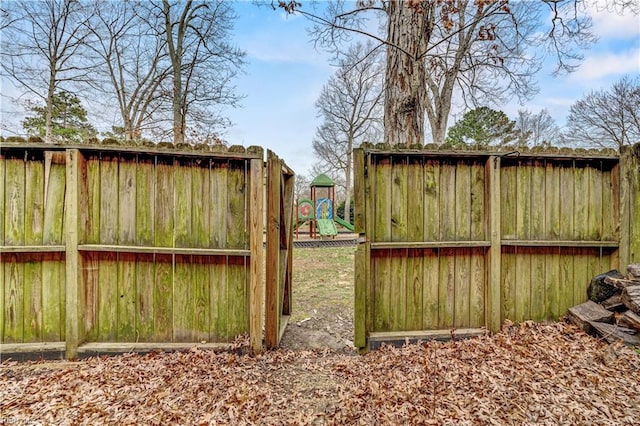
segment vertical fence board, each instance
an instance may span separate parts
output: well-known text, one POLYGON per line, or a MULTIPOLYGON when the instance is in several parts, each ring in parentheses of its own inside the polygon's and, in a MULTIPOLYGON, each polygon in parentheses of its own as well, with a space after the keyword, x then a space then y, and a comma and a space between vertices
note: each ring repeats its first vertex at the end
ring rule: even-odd
POLYGON ((249 248, 245 237, 246 225, 246 221, 245 208, 247 207, 245 198, 246 190, 245 186, 246 182, 245 169, 246 163, 243 161, 234 161, 229 164, 227 180, 228 185, 227 204, 226 218, 227 234, 227 248, 236 248, 238 249, 249 248))
POLYGON ((459 162, 455 168, 455 186, 449 187, 449 191, 453 191, 452 198, 454 198, 455 207, 453 216, 454 220, 454 229, 455 240, 467 241, 471 239, 471 211, 472 207, 471 202, 471 168, 467 162, 459 162))
POLYGON ((25 172, 25 161, 21 158, 11 157, 7 157, 5 161, 6 165, 6 174, 5 227, 5 243, 8 245, 20 245, 24 244, 25 238, 25 195, 26 191, 25 172))
POLYGON ((175 160, 174 167, 175 167, 174 176, 175 181, 174 204, 174 221, 175 247, 190 247, 193 239, 195 239, 192 230, 192 201, 192 172, 191 174, 192 163, 191 159, 180 158, 175 160))
POLYGON ((216 257, 213 261, 211 266, 210 295, 210 305, 211 339, 218 341, 222 340, 225 341, 229 339, 227 304, 226 296, 227 292, 227 275, 226 271, 227 257, 216 257))
POLYGON ((194 304, 192 313, 193 317, 193 327, 194 335, 193 337, 195 341, 206 341, 209 337, 209 325, 210 321, 209 314, 209 308, 210 304, 209 297, 209 281, 208 276, 210 272, 209 263, 207 259, 202 256, 193 256, 193 273, 191 285, 193 286, 193 299, 194 304))
POLYGON ((501 249, 502 255, 501 277, 502 283, 502 315, 504 319, 516 320, 516 287, 517 283, 516 276, 516 247, 504 247, 501 249))
POLYGON ((485 183, 486 177, 485 164, 477 162, 473 162, 471 169, 471 180, 470 184, 471 188, 470 222, 470 240, 483 240, 488 239, 485 233, 487 225, 487 220, 485 212, 487 208, 485 204, 485 183))
POLYGON ((516 222, 517 200, 516 175, 517 167, 513 164, 503 162, 500 171, 500 191, 501 221, 501 239, 516 239, 516 222))
POLYGON ((439 202, 440 208, 439 212, 440 218, 440 238, 444 241, 453 241, 457 239, 456 230, 456 216, 457 212, 456 208, 456 165, 450 162, 442 162, 440 170, 440 181, 439 202))
POLYGON ((135 258, 135 263, 136 267, 135 278, 135 322, 136 340, 147 342, 153 340, 154 336, 154 325, 155 321, 154 302, 154 283, 155 277, 154 256, 147 254, 138 254, 135 258))
POLYGON ((425 249, 423 252, 423 292, 422 296, 423 304, 422 308, 423 312, 423 320, 422 325, 423 329, 437 329, 440 323, 439 318, 439 257, 437 249, 425 249))
POLYGON ((470 306, 469 319, 469 327, 478 328, 486 326, 487 322, 485 318, 485 308, 486 298, 485 294, 486 282, 486 258, 485 249, 470 249, 470 285, 469 302, 470 306))
POLYGON ((227 267, 228 317, 229 335, 234 336, 244 333, 248 331, 247 300, 245 258, 237 256, 230 256, 227 267))
POLYGON ((3 254, 4 272, 4 281, 5 285, 4 292, 4 303, 3 307, 4 313, 4 327, 3 332, 4 338, 3 343, 23 343, 23 332, 24 308, 23 303, 24 295, 22 282, 24 282, 24 265, 18 259, 17 254, 3 254))
POLYGON ((574 234, 572 235, 572 239, 581 240, 587 239, 588 229, 588 216, 587 205, 590 198, 589 187, 587 179, 587 167, 581 163, 576 164, 574 161, 574 213, 574 234))
POLYGON ((605 170, 602 174, 602 209, 601 213, 602 219, 602 240, 607 241, 612 241, 616 239, 615 230, 615 226, 617 214, 616 207, 616 202, 618 199, 617 194, 614 193, 613 176, 613 170, 605 170))
POLYGON ((217 160, 212 163, 210 177, 211 182, 210 186, 211 192, 210 198, 212 203, 211 210, 211 222, 214 226, 213 227, 211 236, 212 240, 212 247, 217 248, 225 247, 227 240, 227 229, 226 225, 227 217, 227 195, 228 161, 217 160))
POLYGON ((570 248, 561 251, 560 258, 560 277, 559 281, 560 291, 560 309, 562 313, 574 305, 574 258, 578 249, 570 248))
MULTIPOLYGON (((139 155, 137 159, 135 185, 136 200, 135 211, 135 244, 139 246, 152 246, 155 241, 155 215, 156 203, 155 199, 156 193, 156 175, 155 156, 139 155)), ((135 299, 136 315, 136 339, 143 341, 152 341, 154 337, 155 316, 154 307, 155 258, 151 255, 137 255, 135 264, 136 270, 136 295, 135 299)), ((168 209, 168 205, 164 205, 162 209, 168 209)))
POLYGON ((438 321, 439 319, 438 328, 442 329, 451 327, 454 323, 455 307, 455 284, 456 262, 456 253, 455 249, 440 249, 439 262, 439 288, 438 321))
POLYGON ((568 164, 560 164, 559 168, 560 196, 560 239, 565 240, 570 240, 574 238, 574 170, 572 166, 568 164))
POLYGON ((30 154, 28 160, 25 165, 25 183, 24 216, 24 240, 26 245, 38 245, 42 244, 43 238, 44 195, 44 165, 39 156, 34 156, 34 154, 30 154))
POLYGON ((440 206, 439 202, 440 198, 440 162, 430 159, 425 160, 424 177, 424 202, 422 207, 424 210, 424 241, 436 241, 440 236, 440 206))
POLYGON ((587 168, 588 189, 589 197, 587 201, 587 212, 588 216, 587 227, 587 233, 586 238, 590 240, 601 240, 603 236, 603 227, 604 217, 602 200, 603 202, 603 194, 602 190, 603 186, 602 181, 603 174, 601 170, 591 166, 587 168))
POLYGON ((454 288, 455 295, 454 298, 454 314, 453 323, 456 328, 468 328, 470 325, 470 278, 471 274, 470 267, 470 258, 471 250, 467 248, 461 248, 456 250, 455 255, 454 288))
MULTIPOLYGON (((263 333, 262 329, 265 300, 265 285, 263 281, 264 262, 263 257, 263 237, 265 213, 263 204, 264 198, 264 171, 263 158, 251 160, 250 167, 250 186, 249 195, 250 217, 249 225, 250 229, 250 249, 251 253, 250 262, 249 292, 250 314, 250 321, 249 328, 251 349, 256 353, 262 351, 263 333)), ((293 245, 290 237, 288 243, 289 252, 293 251, 293 245)), ((291 182, 291 198, 293 195, 293 176, 291 182)), ((291 204, 286 205, 293 206, 293 200, 290 200, 291 204)), ((263 149, 258 152, 263 156, 263 149)), ((291 261, 291 256, 286 260, 291 261)))
POLYGON ((65 300, 64 296, 65 278, 65 271, 64 258, 62 253, 53 253, 46 256, 46 261, 43 262, 42 269, 42 316, 43 326, 42 337, 43 341, 61 341, 65 339, 64 330, 64 326, 65 300))
POLYGON ((494 332, 499 331, 502 324, 502 310, 501 291, 502 287, 501 266, 501 218, 502 214, 500 200, 502 190, 501 187, 501 157, 490 156, 485 163, 486 183, 485 191, 487 223, 488 238, 490 239, 490 246, 488 252, 488 261, 486 265, 488 268, 486 276, 487 281, 486 288, 486 304, 485 308, 486 314, 486 322, 489 329, 494 332))
MULTIPOLYGON (((173 255, 154 255, 156 264, 154 274, 153 304, 154 330, 154 338, 158 341, 170 342, 173 341, 173 306, 174 301, 173 294, 174 268, 173 255)), ((171 170, 165 170, 161 173, 164 175, 163 180, 164 184, 168 184, 166 180, 171 170)), ((160 217, 159 216, 156 209, 156 218, 160 217)), ((159 238, 157 231, 155 239, 159 238)), ((158 224, 156 220, 156 231, 158 224)), ((158 174, 160 175, 160 169, 158 174)))
MULTIPOLYGON (((25 167, 25 196, 24 241, 26 245, 40 245, 43 241, 44 191, 44 164, 43 159, 33 153, 29 153, 25 167)), ((24 342, 36 342, 42 339, 42 256, 34 255, 24 255, 24 266, 24 342)))
MULTIPOLYGON (((392 158, 391 169, 391 195, 390 199, 391 207, 391 241, 407 241, 407 184, 408 160, 405 156, 397 158, 392 158)), ((393 250, 391 254, 390 312, 389 322, 391 330, 402 330, 405 326, 407 294, 407 261, 406 250, 398 251, 393 250)))
POLYGON ((199 160, 194 161, 191 171, 192 173, 192 200, 198 200, 199 208, 191 208, 193 237, 192 244, 195 247, 207 248, 211 246, 211 207, 210 184, 209 161, 199 160))
POLYGON ((189 255, 175 255, 175 267, 173 291, 174 308, 173 311, 173 340, 176 342, 185 342, 192 341, 194 337, 193 313, 195 305, 193 277, 192 279, 193 267, 193 256, 189 255))
MULTIPOLYGON (((407 241, 422 241, 424 237, 424 196, 425 192, 423 186, 424 179, 423 172, 423 160, 411 158, 408 163, 406 192, 407 220, 407 241)), ((405 329, 412 330, 421 330, 423 326, 423 288, 425 284, 423 276, 423 250, 409 249, 407 253, 406 265, 407 277, 406 302, 406 318, 405 329)))
MULTIPOLYGON (((98 340, 103 341, 115 341, 117 337, 117 310, 119 297, 118 292, 118 278, 117 255, 113 253, 105 253, 100 255, 98 274, 98 340)), ((119 215, 118 208, 119 181, 118 174, 118 155, 110 153, 106 155, 103 152, 100 165, 100 190, 99 235, 101 244, 118 244, 118 219, 119 215)))

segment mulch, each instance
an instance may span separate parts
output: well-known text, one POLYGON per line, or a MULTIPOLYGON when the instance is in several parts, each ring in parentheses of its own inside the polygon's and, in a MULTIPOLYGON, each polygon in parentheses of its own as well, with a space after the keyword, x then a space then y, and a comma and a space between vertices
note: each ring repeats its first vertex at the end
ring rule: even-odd
POLYGON ((640 353, 630 348, 606 344, 565 323, 537 324, 527 322, 519 325, 506 324, 501 333, 467 340, 406 345, 402 348, 386 347, 362 356, 326 351, 272 351, 254 357, 246 353, 246 339, 236 342, 237 350, 230 352, 193 350, 186 352, 138 354, 91 358, 77 362, 18 363, 9 360, 2 363, 0 373, 0 424, 241 424, 430 424, 483 425, 487 424, 612 425, 637 424, 640 417, 640 353))

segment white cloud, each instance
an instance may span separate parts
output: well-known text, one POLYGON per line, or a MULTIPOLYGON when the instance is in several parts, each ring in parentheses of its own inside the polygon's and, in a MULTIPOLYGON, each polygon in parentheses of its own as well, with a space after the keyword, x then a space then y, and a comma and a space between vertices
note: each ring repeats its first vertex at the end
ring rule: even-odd
POLYGON ((580 68, 569 78, 574 82, 578 82, 587 83, 613 76, 620 76, 630 73, 636 73, 640 72, 640 48, 634 48, 621 52, 588 56, 580 68))
POLYGON ((632 13, 628 10, 611 10, 612 6, 606 2, 599 1, 592 5, 588 9, 588 14, 593 18, 594 32, 600 37, 604 37, 620 39, 632 39, 640 34, 640 16, 636 14, 632 13))

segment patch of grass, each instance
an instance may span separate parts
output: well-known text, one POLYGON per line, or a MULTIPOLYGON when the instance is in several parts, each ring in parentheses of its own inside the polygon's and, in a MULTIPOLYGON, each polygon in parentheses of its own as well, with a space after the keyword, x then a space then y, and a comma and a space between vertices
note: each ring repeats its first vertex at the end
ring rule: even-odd
POLYGON ((293 259, 293 309, 291 321, 299 321, 317 315, 319 311, 323 311, 325 315, 345 315, 345 313, 353 312, 353 305, 354 289, 353 285, 354 275, 354 261, 355 247, 340 247, 336 248, 300 248, 294 250, 293 259))

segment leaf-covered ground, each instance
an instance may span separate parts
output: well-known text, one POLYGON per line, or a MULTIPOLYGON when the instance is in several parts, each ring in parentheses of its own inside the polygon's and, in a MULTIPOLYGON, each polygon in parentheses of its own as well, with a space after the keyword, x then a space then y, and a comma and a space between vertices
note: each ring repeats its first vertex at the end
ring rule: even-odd
POLYGON ((242 354, 242 348, 235 352, 218 353, 195 350, 187 352, 92 358, 80 362, 16 363, 4 361, 0 374, 0 423, 69 424, 464 424, 634 425, 640 418, 640 354, 626 348, 608 346, 566 324, 527 324, 505 327, 502 332, 490 337, 443 343, 433 342, 396 349, 388 347, 365 355, 315 351, 275 351, 254 357, 242 354))

